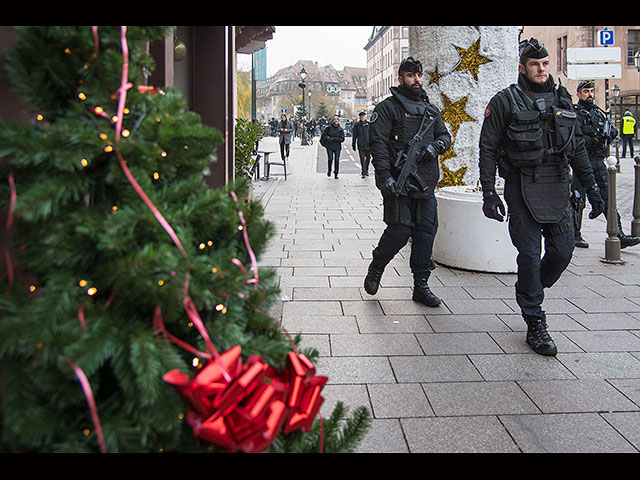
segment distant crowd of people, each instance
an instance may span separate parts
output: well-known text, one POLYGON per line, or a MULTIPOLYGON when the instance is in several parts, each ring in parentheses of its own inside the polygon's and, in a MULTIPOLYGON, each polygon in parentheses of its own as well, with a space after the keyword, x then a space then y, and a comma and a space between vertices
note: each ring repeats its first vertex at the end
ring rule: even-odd
POLYGON ((365 111, 361 111, 356 122, 349 120, 342 122, 340 116, 334 115, 329 123, 325 116, 307 121, 305 118, 291 120, 283 113, 279 121, 273 118, 264 126, 266 135, 278 137, 281 157, 284 162, 288 159, 290 152, 290 146, 293 138, 298 137, 302 138, 305 133, 311 139, 316 136, 320 135, 320 144, 326 149, 328 162, 327 174, 330 178, 332 172, 338 180, 340 156, 345 137, 352 137, 352 149, 359 152, 361 164, 361 178, 369 177, 369 167, 371 160, 371 156, 369 148, 367 115, 365 111))
MULTIPOLYGON (((283 114, 292 124, 293 129, 292 136, 302 138, 302 132, 306 131, 310 137, 314 137, 321 136, 324 131, 331 123, 325 116, 315 119, 307 120, 306 118, 290 119, 284 114, 283 114)), ((268 122, 264 123, 264 127, 265 135, 270 136, 278 136, 280 129, 279 124, 283 119, 271 118, 268 122)), ((353 126, 358 121, 339 119, 346 136, 352 136, 353 126)))

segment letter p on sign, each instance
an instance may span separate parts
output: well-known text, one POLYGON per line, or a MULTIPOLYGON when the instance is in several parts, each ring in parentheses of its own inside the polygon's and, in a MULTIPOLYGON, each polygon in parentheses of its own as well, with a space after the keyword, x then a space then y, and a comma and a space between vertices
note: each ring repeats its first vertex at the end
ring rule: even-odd
POLYGON ((613 45, 614 43, 614 34, 612 30, 599 30, 598 33, 598 44, 601 46, 606 46, 613 45))

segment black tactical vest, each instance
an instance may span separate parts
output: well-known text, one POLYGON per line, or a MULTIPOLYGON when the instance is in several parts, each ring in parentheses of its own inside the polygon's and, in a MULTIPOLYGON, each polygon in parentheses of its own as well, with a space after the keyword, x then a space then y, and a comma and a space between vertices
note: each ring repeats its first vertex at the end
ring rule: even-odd
MULTIPOLYGON (((402 112, 402 120, 392 126, 390 145, 392 158, 395 160, 400 158, 400 154, 405 151, 409 142, 419 130, 426 110, 429 117, 427 122, 438 113, 437 109, 427 102, 420 100, 414 100, 400 94, 395 94, 392 88, 393 97, 402 112)), ((439 162, 435 160, 430 162, 421 162, 417 174, 418 179, 411 179, 412 183, 420 182, 416 186, 422 193, 410 193, 410 195, 418 197, 432 195, 439 180, 440 173, 439 162)), ((423 135, 423 147, 434 141, 434 128, 433 123, 423 135)), ((402 166, 399 162, 392 165, 392 174, 396 179, 399 174, 402 166)))
POLYGON ((533 217, 540 223, 556 223, 561 220, 569 203, 570 191, 569 159, 572 155, 575 148, 575 131, 577 127, 577 117, 570 102, 562 94, 567 91, 561 86, 556 92, 540 93, 522 91, 518 86, 513 85, 505 90, 511 103, 512 114, 511 122, 507 130, 505 147, 509 164, 520 169, 520 178, 523 197, 533 217))
POLYGON ((581 120, 581 129, 585 139, 585 145, 591 161, 602 161, 605 157, 607 153, 607 144, 604 142, 607 140, 604 135, 605 126, 607 119, 597 106, 594 105, 591 109, 586 108, 579 103, 574 107, 581 120))

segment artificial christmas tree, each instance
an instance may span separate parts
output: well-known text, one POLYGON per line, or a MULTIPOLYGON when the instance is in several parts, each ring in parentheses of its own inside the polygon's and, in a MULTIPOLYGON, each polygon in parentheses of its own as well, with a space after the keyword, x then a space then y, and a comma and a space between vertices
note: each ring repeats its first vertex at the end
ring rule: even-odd
POLYGON ((6 212, 7 239, 3 254, 6 263, 0 276, 0 450, 33 452, 290 451, 349 451, 363 435, 369 420, 366 409, 356 408, 349 419, 341 402, 323 426, 316 418, 322 380, 313 367, 314 351, 298 351, 296 344, 267 313, 279 296, 273 271, 258 269, 257 260, 274 229, 263 217, 260 203, 237 201, 247 193, 246 180, 212 191, 203 181, 222 135, 201 123, 177 90, 145 86, 143 72, 153 69, 152 59, 145 53, 147 42, 163 38, 170 30, 165 27, 16 27, 21 39, 5 56, 5 72, 12 85, 38 111, 31 125, 0 122, 0 211, 6 212), (203 424, 225 438, 222 442, 203 435, 203 424), (297 427, 294 418, 309 417, 297 427))

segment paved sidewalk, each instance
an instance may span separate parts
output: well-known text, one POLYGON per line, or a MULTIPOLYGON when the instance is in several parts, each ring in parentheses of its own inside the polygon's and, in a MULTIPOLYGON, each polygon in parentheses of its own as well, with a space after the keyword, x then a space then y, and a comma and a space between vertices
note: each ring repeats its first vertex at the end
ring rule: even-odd
MULTIPOLYGON (((318 371, 330 379, 324 390, 323 416, 329 415, 336 401, 369 408, 373 418, 372 428, 359 450, 365 452, 640 452, 640 246, 622 250, 623 266, 602 263, 606 224, 604 220, 584 220, 583 234, 591 245, 590 249, 576 249, 572 263, 556 285, 547 291, 544 305, 550 329, 559 351, 555 358, 535 355, 525 343, 525 326, 514 299, 515 274, 483 274, 438 266, 431 276, 432 290, 444 300, 440 308, 428 308, 411 301, 412 279, 408 263, 409 245, 387 266, 378 294, 369 297, 362 286, 371 254, 383 230, 381 198, 372 176, 362 180, 359 174, 341 174, 338 180, 316 171, 317 156, 324 162, 325 155, 316 138, 313 146, 302 146, 297 138, 292 145, 288 180, 273 167, 270 181, 255 181, 254 195, 262 200, 267 218, 275 223, 277 231, 259 265, 277 268, 284 302, 273 313, 291 333, 303 332, 303 345, 319 349, 318 371)), ((633 160, 625 159, 618 184, 619 198, 629 206, 633 189, 633 160)), ((261 148, 277 150, 277 140, 271 136, 261 140, 261 148)), ((621 211, 626 232, 630 232, 631 206, 621 211)))

